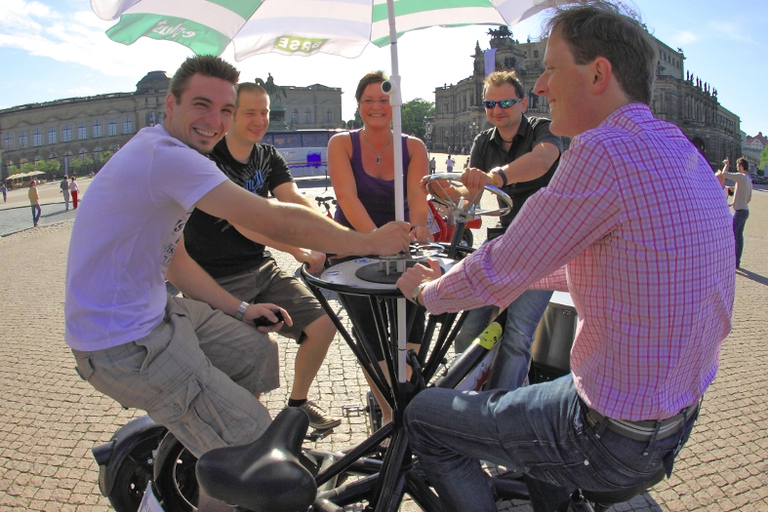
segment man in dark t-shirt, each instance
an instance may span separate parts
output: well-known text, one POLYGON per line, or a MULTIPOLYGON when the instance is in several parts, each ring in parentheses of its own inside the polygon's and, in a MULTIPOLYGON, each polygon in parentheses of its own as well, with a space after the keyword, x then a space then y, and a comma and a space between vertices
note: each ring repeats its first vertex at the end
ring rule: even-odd
MULTIPOLYGON (((329 417, 313 402, 307 399, 310 387, 327 353, 328 348, 336 333, 335 327, 318 302, 301 281, 280 269, 265 245, 292 254, 299 262, 308 264, 311 273, 322 270, 326 255, 319 252, 277 243, 259 234, 195 209, 188 220, 184 232, 184 246, 191 257, 226 291, 242 301, 243 310, 251 302, 271 303, 286 310, 292 319, 292 325, 285 324, 278 332, 299 342, 295 365, 295 375, 288 405, 302 408, 308 414, 312 428, 327 429, 340 425, 340 420, 329 417)), ((312 204, 298 191, 284 159, 273 146, 259 143, 269 127, 269 96, 263 88, 253 83, 243 83, 238 86, 237 105, 229 132, 215 147, 210 156, 229 179, 251 192, 267 198, 271 192, 279 201, 312 208, 312 204)))
MULTIPOLYGON (((470 154, 469 168, 465 170, 462 179, 469 187, 476 188, 488 183, 498 186, 512 198, 513 206, 509 213, 501 217, 501 226, 495 234, 501 234, 507 229, 528 198, 547 185, 557 169, 563 148, 561 138, 551 133, 548 119, 524 115, 528 102, 523 87, 514 72, 500 71, 489 74, 484 84, 483 103, 487 117, 493 127, 482 132, 475 138, 470 154)), ((531 358, 531 347, 534 333, 552 295, 550 291, 528 290, 507 307, 506 325, 490 382, 491 388, 515 389, 526 381, 531 358)), ((456 351, 464 350, 490 322, 491 306, 472 310, 455 342, 456 351)), ((489 238, 494 236, 489 228, 489 238)))

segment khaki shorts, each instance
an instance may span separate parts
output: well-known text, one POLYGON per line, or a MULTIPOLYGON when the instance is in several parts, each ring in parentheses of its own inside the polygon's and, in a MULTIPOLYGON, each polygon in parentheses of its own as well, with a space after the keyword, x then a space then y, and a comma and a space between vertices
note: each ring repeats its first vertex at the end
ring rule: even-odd
POLYGON ((217 283, 239 300, 251 303, 272 303, 286 310, 291 317, 293 325, 289 327, 285 324, 278 334, 294 339, 300 344, 303 340, 303 334, 307 326, 326 314, 321 305, 300 279, 292 276, 281 270, 273 258, 266 258, 259 266, 226 277, 216 278, 217 283))
POLYGON ((253 394, 267 392, 279 386, 279 365, 277 344, 255 328, 197 301, 169 296, 164 320, 147 337, 112 348, 90 352, 73 351, 80 375, 98 390, 113 398, 125 407, 145 410, 154 421, 165 426, 196 456, 218 447, 244 444, 257 439, 271 422, 270 414, 253 394))

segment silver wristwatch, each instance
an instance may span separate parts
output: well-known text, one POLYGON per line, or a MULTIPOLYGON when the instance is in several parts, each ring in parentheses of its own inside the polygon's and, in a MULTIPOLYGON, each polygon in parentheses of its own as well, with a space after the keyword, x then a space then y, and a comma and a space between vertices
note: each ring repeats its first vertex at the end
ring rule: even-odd
POLYGON ((243 301, 239 306, 234 316, 234 318, 240 321, 242 321, 243 318, 247 308, 251 305, 247 302, 243 301))
POLYGON ((425 281, 421 283, 420 283, 414 290, 410 298, 411 301, 418 305, 422 305, 418 302, 418 298, 424 288, 429 282, 430 281, 425 281))

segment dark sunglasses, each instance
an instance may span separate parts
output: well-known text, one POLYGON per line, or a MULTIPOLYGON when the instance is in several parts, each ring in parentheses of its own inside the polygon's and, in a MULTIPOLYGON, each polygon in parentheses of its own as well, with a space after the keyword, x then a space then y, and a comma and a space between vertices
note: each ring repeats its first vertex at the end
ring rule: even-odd
POLYGON ((505 109, 511 107, 517 103, 522 101, 522 98, 517 98, 513 99, 509 99, 496 101, 490 100, 486 100, 482 101, 483 106, 487 109, 493 109, 498 104, 500 108, 505 109))

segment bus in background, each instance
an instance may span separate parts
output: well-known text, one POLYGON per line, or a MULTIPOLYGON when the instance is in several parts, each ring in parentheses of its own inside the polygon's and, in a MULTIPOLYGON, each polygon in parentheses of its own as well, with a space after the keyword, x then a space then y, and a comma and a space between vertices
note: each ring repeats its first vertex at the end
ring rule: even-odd
POLYGON ((262 139, 262 143, 274 145, 286 161, 293 177, 298 181, 327 178, 328 174, 327 147, 330 137, 344 130, 314 129, 291 131, 268 131, 262 139))

